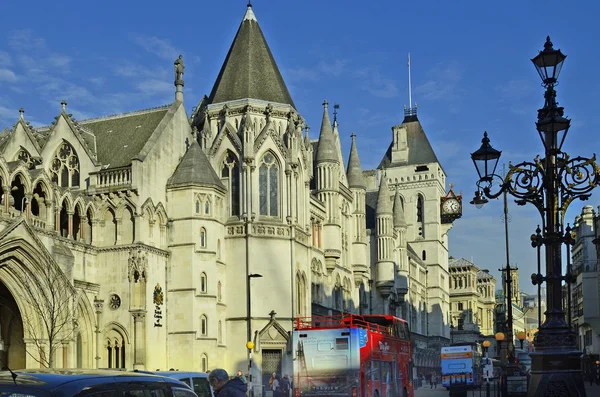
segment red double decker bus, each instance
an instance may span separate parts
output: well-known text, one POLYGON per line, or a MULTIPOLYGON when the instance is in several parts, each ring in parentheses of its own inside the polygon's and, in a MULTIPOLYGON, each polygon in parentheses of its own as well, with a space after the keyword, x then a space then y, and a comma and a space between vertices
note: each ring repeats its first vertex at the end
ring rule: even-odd
POLYGON ((412 372, 412 352, 409 328, 407 322, 397 317, 382 315, 349 315, 297 318, 293 335, 294 357, 294 386, 295 397, 413 397, 412 372))

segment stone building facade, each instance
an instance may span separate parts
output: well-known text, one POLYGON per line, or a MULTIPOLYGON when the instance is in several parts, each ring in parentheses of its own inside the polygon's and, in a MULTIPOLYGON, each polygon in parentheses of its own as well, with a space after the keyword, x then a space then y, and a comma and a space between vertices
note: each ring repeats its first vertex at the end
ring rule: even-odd
POLYGON ((482 270, 471 262, 463 258, 451 260, 449 267, 450 271, 450 281, 451 320, 454 331, 472 331, 476 338, 480 334, 486 337, 493 336, 495 332, 496 294, 496 280, 487 269, 482 270))
POLYGON ((441 200, 446 194, 446 176, 416 116, 416 109, 410 109, 402 123, 392 128, 392 142, 378 170, 362 170, 354 135, 346 168, 336 119, 332 124, 326 100, 318 139, 310 139, 305 119, 299 114, 249 5, 210 95, 202 98, 189 116, 184 105, 183 58, 175 60, 175 101, 167 106, 87 120, 74 120, 64 100, 51 127, 32 128, 23 110, 12 129, 5 129, 0 136, 0 178, 3 191, 0 218, 0 356, 12 369, 48 365, 60 367, 207 370, 220 366, 232 371, 247 366, 247 339, 254 341, 254 373, 257 388, 272 371, 291 372, 290 334, 295 317, 346 312, 395 314, 409 320, 412 331, 426 341, 423 349, 431 352, 449 341, 450 308, 447 234, 453 224, 441 221, 441 200), (60 327, 45 327, 50 315, 60 327))

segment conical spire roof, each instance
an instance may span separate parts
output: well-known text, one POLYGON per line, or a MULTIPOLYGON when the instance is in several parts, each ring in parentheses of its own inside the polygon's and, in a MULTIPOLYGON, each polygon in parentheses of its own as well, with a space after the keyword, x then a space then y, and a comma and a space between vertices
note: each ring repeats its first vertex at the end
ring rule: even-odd
POLYGON ((325 162, 339 162, 337 154, 330 120, 328 112, 328 103, 326 99, 323 104, 324 110, 321 127, 317 151, 316 158, 316 163, 325 162))
POLYGON ((183 157, 172 176, 167 183, 168 187, 180 185, 197 185, 207 187, 215 187, 224 190, 226 189, 217 175, 205 154, 195 138, 183 157))
POLYGON ((351 135, 352 139, 351 148, 347 168, 347 172, 348 186, 351 188, 357 188, 366 189, 366 185, 362 169, 360 162, 355 140, 356 136, 354 133, 351 135))
POLYGON ((385 172, 381 178, 379 188, 378 198, 376 211, 376 215, 385 214, 393 214, 392 202, 389 196, 389 189, 385 172))
POLYGON ((246 12, 208 99, 211 104, 249 98, 290 105, 295 108, 294 104, 256 18, 251 5, 248 5, 246 12))
POLYGON ((395 228, 399 228, 406 227, 406 223, 404 214, 404 210, 400 194, 398 189, 396 189, 393 205, 393 224, 395 228))

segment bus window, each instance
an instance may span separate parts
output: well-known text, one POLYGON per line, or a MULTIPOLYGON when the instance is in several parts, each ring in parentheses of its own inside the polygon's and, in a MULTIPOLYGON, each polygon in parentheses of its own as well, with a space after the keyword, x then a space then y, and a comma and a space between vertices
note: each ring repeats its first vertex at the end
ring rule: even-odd
POLYGON ((348 338, 336 338, 336 350, 348 350, 349 346, 348 338))

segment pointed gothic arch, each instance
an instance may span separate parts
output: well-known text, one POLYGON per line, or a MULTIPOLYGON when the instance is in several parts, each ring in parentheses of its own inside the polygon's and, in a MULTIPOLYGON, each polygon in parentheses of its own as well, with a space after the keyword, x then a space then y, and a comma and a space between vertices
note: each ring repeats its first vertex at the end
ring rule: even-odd
POLYGON ((424 196, 419 193, 416 200, 416 219, 418 230, 418 236, 421 238, 425 238, 425 203, 424 196))

